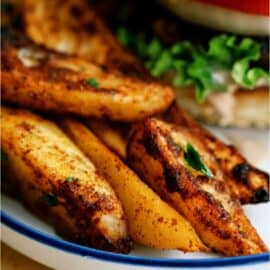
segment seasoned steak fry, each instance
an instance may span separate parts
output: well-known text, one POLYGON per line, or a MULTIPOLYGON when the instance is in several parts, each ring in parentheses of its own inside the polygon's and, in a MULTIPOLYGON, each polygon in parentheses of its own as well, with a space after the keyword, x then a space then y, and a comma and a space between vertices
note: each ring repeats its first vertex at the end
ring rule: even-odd
POLYGON ((173 105, 167 113, 165 119, 168 121, 185 127, 206 145, 211 153, 216 159, 219 164, 226 175, 226 184, 237 198, 243 203, 256 203, 269 201, 269 175, 266 173, 256 168, 247 161, 233 145, 227 145, 204 128, 184 111, 183 109, 175 105, 173 105))
MULTIPOLYGON (((33 191, 29 196, 41 195, 35 200, 37 205, 42 201, 59 212, 52 215, 53 220, 62 216, 64 220, 70 218, 70 223, 74 225, 74 219, 78 234, 73 236, 74 240, 95 247, 125 253, 130 250, 130 242, 128 238, 126 223, 121 203, 118 200, 113 190, 104 177, 100 175, 94 165, 72 142, 55 124, 29 112, 22 110, 18 110, 7 108, 2 108, 1 131, 2 138, 1 143, 1 149, 6 153, 10 169, 18 180, 17 186, 22 188, 19 192, 28 192, 31 187, 33 191)), ((68 224, 61 224, 64 228, 68 224)))
POLYGON ((1 55, 1 65, 2 77, 1 84, 3 101, 11 102, 29 108, 60 113, 71 113, 83 116, 95 116, 101 118, 106 118, 123 121, 136 121, 159 112, 166 110, 172 101, 174 96, 170 88, 154 82, 147 82, 115 72, 103 66, 99 66, 78 58, 55 53, 48 51, 41 47, 35 45, 28 40, 23 38, 18 38, 16 34, 9 34, 5 33, 1 55))
POLYGON ((130 139, 127 151, 129 163, 135 170, 156 192, 189 220, 205 244, 209 247, 226 255, 234 256, 260 253, 267 251, 267 248, 247 219, 239 203, 232 198, 229 191, 224 184, 219 167, 214 158, 199 139, 184 128, 151 118, 146 120, 137 127, 133 133, 130 139))
POLYGON ((26 30, 30 38, 36 42, 56 51, 77 55, 96 63, 118 69, 127 74, 146 74, 144 67, 134 56, 130 54, 120 45, 115 37, 109 30, 101 19, 97 16, 87 0, 56 0, 52 1, 44 0, 26 0, 24 14, 26 30))
POLYGON ((126 214, 130 235, 135 242, 148 246, 160 249, 180 249, 186 251, 205 251, 207 250, 198 237, 190 223, 165 202, 161 200, 159 196, 154 192, 123 162, 112 152, 84 125, 77 121, 72 119, 65 119, 60 122, 64 130, 87 156, 93 161, 99 172, 105 176, 114 189, 117 195, 121 201, 126 214))

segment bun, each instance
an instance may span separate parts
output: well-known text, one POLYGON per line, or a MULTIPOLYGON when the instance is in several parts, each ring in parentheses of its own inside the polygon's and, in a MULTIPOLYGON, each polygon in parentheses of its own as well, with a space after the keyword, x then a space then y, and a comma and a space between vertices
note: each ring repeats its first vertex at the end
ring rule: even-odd
POLYGON ((239 34, 243 34, 260 36, 269 35, 270 16, 256 15, 250 14, 234 10, 232 10, 218 6, 204 3, 198 1, 190 0, 161 0, 162 3, 176 15, 180 17, 185 20, 211 28, 218 30, 239 34))
POLYGON ((206 123, 221 126, 247 127, 266 128, 270 126, 270 124, 269 88, 262 88, 250 91, 238 89, 234 94, 225 93, 216 93, 222 96, 216 97, 220 100, 216 105, 210 101, 211 98, 206 100, 203 104, 200 104, 196 101, 194 88, 180 88, 175 90, 177 100, 177 103, 183 107, 187 111, 196 118, 206 123), (230 101, 228 105, 225 97, 223 95, 228 95, 230 101))

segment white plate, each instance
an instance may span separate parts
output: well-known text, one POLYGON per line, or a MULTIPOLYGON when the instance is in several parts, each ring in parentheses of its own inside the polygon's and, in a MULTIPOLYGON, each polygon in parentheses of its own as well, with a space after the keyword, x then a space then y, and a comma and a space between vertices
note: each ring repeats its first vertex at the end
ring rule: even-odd
MULTIPOLYGON (((83 270, 96 269, 100 270, 154 269, 187 269, 194 268, 207 269, 211 267, 214 269, 249 269, 264 270, 270 267, 269 261, 270 257, 270 253, 249 256, 233 257, 220 257, 214 254, 194 253, 185 253, 178 251, 161 251, 143 247, 138 245, 129 255, 124 255, 101 251, 71 243, 62 239, 56 235, 52 227, 49 226, 33 215, 18 202, 2 194, 2 210, 1 214, 2 224, 2 240, 13 248, 31 258, 43 264, 58 270, 73 270, 78 269, 83 270)), ((250 158, 260 167, 265 170, 269 171, 270 160, 268 151, 269 147, 269 133, 265 131, 242 131, 231 129, 222 130, 214 129, 214 132, 225 140, 235 142, 241 142, 240 148, 244 153, 248 152, 252 154, 250 158), (258 158, 254 153, 259 149, 259 153, 258 158)), ((270 246, 269 219, 269 202, 256 205, 248 205, 244 207, 246 213, 252 223, 268 246, 270 246)))

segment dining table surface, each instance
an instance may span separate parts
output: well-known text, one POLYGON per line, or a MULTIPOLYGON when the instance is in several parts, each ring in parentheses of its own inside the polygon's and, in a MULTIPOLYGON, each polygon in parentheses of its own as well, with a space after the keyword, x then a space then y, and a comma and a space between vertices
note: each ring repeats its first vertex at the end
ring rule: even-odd
POLYGON ((4 270, 49 270, 52 268, 49 268, 40 264, 21 254, 1 242, 1 269, 4 270))

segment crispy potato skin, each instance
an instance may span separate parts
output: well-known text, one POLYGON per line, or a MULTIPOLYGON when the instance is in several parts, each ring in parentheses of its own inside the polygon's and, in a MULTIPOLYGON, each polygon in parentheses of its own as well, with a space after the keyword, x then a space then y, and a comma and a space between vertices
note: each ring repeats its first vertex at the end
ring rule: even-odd
POLYGON ((14 173, 8 161, 7 162, 3 161, 1 165, 2 172, 2 191, 18 200, 22 201, 24 205, 32 212, 43 220, 48 223, 54 227, 57 233, 67 240, 83 244, 86 244, 84 240, 85 239, 85 235, 81 230, 77 223, 75 218, 71 215, 63 205, 58 205, 51 208, 45 201, 41 200, 44 194, 41 189, 28 183, 27 181, 21 181, 14 173))
MULTIPOLYGON (((28 190, 33 188, 33 196, 40 194, 46 196, 53 193, 53 198, 57 200, 57 205, 54 211, 59 211, 55 218, 62 217, 66 219, 64 211, 68 213, 76 222, 76 227, 79 232, 76 236, 78 241, 84 240, 84 244, 96 247, 110 250, 118 252, 128 252, 130 248, 130 242, 127 235, 127 228, 122 207, 113 190, 104 177, 100 176, 97 171, 95 166, 91 162, 56 125, 29 112, 22 110, 18 110, 7 108, 2 108, 2 124, 1 128, 2 136, 1 147, 7 155, 10 168, 18 180, 18 186, 20 186, 22 191, 26 190, 27 194, 32 193, 28 190), (73 177, 72 181, 68 181, 68 177, 73 177)), ((40 197, 36 201, 37 204, 45 200, 40 197)), ((35 201, 33 197, 29 202, 35 201)))
POLYGON ((31 108, 59 113, 71 113, 83 116, 95 116, 101 118, 107 118, 115 120, 128 121, 132 121, 139 120, 150 115, 166 110, 173 100, 174 96, 170 88, 154 82, 147 82, 115 72, 108 70, 107 68, 92 64, 76 57, 66 56, 46 51, 42 48, 30 43, 25 39, 19 42, 14 40, 14 36, 10 35, 13 42, 4 41, 3 48, 1 54, 1 64, 2 78, 1 83, 3 100, 21 105, 28 108, 31 108), (98 83, 97 87, 93 86, 86 81, 89 79, 95 79, 98 83), (34 66, 30 67, 25 66, 24 61, 34 61, 34 66), (30 57, 24 55, 30 53, 30 57))
POLYGON ((240 206, 240 204, 232 198, 224 183, 213 158, 207 151, 203 144, 195 137, 183 128, 160 121, 152 118, 146 120, 137 127, 130 139, 127 151, 128 159, 129 163, 148 184, 164 199, 189 220, 205 244, 209 247, 229 256, 234 256, 259 253, 267 251, 267 248, 249 222, 240 206), (179 146, 184 147, 189 141, 200 154, 204 161, 214 174, 215 178, 210 178, 201 174, 188 167, 185 162, 179 146))
POLYGON ((147 76, 144 68, 140 61, 130 54, 120 45, 115 37, 109 30, 100 18, 97 16, 87 0, 64 0, 57 0, 53 1, 41 0, 37 1, 33 0, 25 0, 24 16, 27 33, 32 40, 51 49, 61 52, 78 55, 93 62, 111 67, 121 71, 126 74, 134 75, 147 76))
POLYGON ((240 154, 236 148, 231 145, 227 145, 210 133, 191 117, 181 108, 174 104, 166 114, 164 118, 168 121, 188 128, 192 134, 202 141, 208 148, 211 153, 216 159, 226 176, 226 184, 231 190, 233 195, 239 199, 243 203, 256 203, 269 201, 269 175, 253 166, 240 154))
POLYGON ((65 131, 88 157, 94 162, 95 166, 99 169, 100 173, 104 175, 114 189, 122 203, 127 217, 129 231, 132 238, 139 243, 148 246, 161 249, 180 249, 186 251, 190 251, 207 250, 204 246, 189 223, 172 208, 163 201, 148 187, 139 179, 135 173, 131 170, 112 152, 85 126, 77 121, 71 119, 61 120, 61 125, 65 131))

